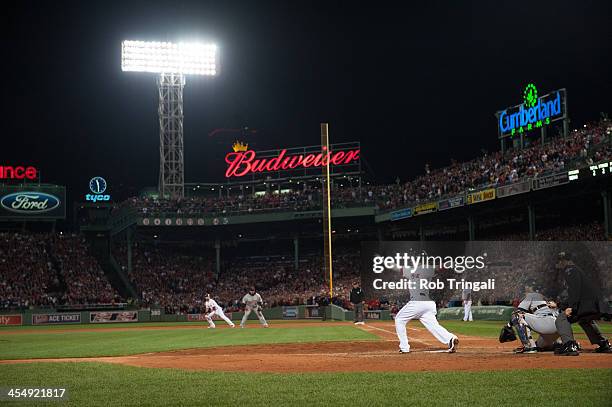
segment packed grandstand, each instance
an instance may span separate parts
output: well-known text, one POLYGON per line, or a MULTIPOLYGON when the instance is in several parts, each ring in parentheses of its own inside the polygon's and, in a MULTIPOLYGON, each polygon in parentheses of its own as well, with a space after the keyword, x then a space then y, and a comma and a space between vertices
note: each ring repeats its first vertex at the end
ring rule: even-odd
MULTIPOLYGON (((256 285, 267 306, 332 303, 349 309, 348 294, 352 282, 359 278, 360 256, 360 235, 337 236, 338 244, 334 252, 334 292, 331 299, 322 270, 321 250, 305 250, 297 263, 274 242, 266 243, 269 253, 250 250, 226 257, 221 268, 215 267, 214 251, 201 246, 187 247, 180 242, 163 242, 143 236, 134 240, 131 250, 131 266, 127 260, 128 255, 124 241, 120 239, 112 245, 113 254, 135 290, 135 296, 121 295, 91 252, 84 236, 79 234, 42 233, 28 232, 24 230, 0 233, 0 309, 25 309, 33 307, 56 307, 60 305, 129 303, 152 308, 161 308, 171 314, 197 313, 202 305, 204 295, 211 292, 229 310, 237 310, 246 287, 256 285)), ((544 145, 536 142, 523 149, 484 154, 468 162, 453 162, 444 168, 434 169, 426 167, 424 174, 410 180, 386 185, 337 185, 332 195, 334 208, 362 206, 373 207, 378 214, 424 202, 451 197, 469 190, 508 185, 570 168, 588 167, 594 163, 612 159, 612 124, 606 119, 574 131, 567 138, 557 137, 544 145)), ((223 215, 316 210, 322 206, 319 189, 302 187, 280 193, 248 194, 243 191, 219 196, 193 196, 178 200, 167 200, 148 197, 134 197, 117 204, 115 208, 130 208, 145 216, 166 213, 190 215, 223 215)), ((587 221, 573 222, 558 219, 537 230, 535 240, 606 240, 606 232, 601 219, 595 215, 587 221)), ((522 282, 509 280, 497 292, 497 298, 478 298, 483 303, 513 303, 521 294, 522 282)), ((529 234, 504 226, 478 238, 492 240, 529 240, 529 234)), ((369 309, 392 309, 399 305, 385 298, 369 298, 369 309)), ((451 293, 441 305, 457 299, 459 293, 451 293)), ((440 239, 448 238, 442 230, 440 239)))

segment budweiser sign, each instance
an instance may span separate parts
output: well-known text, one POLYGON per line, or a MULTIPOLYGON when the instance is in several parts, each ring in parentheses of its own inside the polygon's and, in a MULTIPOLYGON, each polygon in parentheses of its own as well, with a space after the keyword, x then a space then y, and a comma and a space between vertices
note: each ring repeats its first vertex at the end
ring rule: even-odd
POLYGON ((257 158, 257 153, 252 150, 230 152, 226 155, 225 160, 228 165, 225 175, 227 178, 234 177, 240 177, 251 174, 307 168, 322 167, 328 165, 345 165, 353 163, 359 160, 360 149, 345 150, 333 152, 327 152, 323 150, 317 153, 308 153, 288 155, 286 149, 282 149, 276 157, 257 158))

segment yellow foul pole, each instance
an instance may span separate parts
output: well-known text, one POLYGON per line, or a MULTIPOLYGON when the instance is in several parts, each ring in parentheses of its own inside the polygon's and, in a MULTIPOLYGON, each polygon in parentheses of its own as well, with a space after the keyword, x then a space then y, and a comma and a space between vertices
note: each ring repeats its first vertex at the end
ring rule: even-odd
POLYGON ((331 193, 330 170, 330 155, 331 153, 329 145, 328 123, 321 123, 321 146, 323 161, 324 190, 323 203, 324 211, 323 209, 324 219, 323 225, 324 227, 324 255, 326 267, 328 269, 329 277, 329 284, 330 302, 333 296, 333 280, 332 257, 332 238, 331 215, 331 193))

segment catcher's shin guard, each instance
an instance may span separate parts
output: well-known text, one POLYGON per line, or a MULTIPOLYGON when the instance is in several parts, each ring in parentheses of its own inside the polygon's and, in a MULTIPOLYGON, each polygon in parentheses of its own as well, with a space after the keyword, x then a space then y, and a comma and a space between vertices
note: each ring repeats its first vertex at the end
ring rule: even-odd
POLYGON ((529 328, 525 322, 522 316, 519 312, 515 311, 512 315, 511 319, 511 323, 514 327, 518 337, 524 347, 528 348, 533 347, 531 343, 532 342, 531 338, 531 334, 529 328))

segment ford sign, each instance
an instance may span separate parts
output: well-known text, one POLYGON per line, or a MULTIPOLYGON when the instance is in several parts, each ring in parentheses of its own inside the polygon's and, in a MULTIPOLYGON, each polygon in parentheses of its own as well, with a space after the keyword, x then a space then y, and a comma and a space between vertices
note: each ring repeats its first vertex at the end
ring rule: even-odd
POLYGON ((60 199, 53 195, 40 192, 16 192, 4 196, 0 201, 0 205, 5 209, 12 212, 27 214, 37 214, 51 211, 60 205, 60 199))

